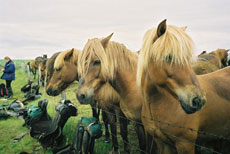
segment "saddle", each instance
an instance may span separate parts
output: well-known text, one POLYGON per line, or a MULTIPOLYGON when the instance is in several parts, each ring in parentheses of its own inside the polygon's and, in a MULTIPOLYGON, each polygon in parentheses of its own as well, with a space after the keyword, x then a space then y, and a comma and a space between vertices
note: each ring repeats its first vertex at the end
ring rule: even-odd
POLYGON ((53 149, 53 153, 56 154, 79 154, 84 153, 93 154, 94 152, 95 139, 97 139, 101 137, 102 135, 102 129, 101 125, 98 120, 94 117, 82 117, 78 122, 76 126, 75 139, 73 144, 65 146, 65 147, 57 149, 53 149))
POLYGON ((42 100, 38 102, 38 104, 37 108, 33 106, 30 106, 27 111, 27 115, 25 115, 25 121, 26 125, 30 128, 30 136, 38 140, 42 146, 46 149, 50 147, 51 148, 58 146, 61 142, 63 138, 62 130, 64 126, 68 119, 72 116, 76 116, 77 114, 77 109, 69 100, 65 100, 63 103, 61 102, 58 103, 55 108, 56 112, 55 117, 54 115, 53 120, 47 112, 47 107, 48 101, 46 100, 42 100))

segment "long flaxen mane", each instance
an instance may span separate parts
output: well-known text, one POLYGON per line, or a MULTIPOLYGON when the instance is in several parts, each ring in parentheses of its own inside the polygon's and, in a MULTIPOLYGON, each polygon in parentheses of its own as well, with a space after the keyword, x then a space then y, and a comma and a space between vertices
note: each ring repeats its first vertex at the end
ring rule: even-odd
POLYGON ((88 40, 88 41, 78 59, 78 72, 79 72, 81 76, 85 76, 87 74, 89 66, 92 61, 92 59, 95 55, 100 60, 101 64, 101 75, 106 79, 113 79, 114 77, 115 72, 120 68, 127 69, 133 69, 135 65, 135 61, 137 61, 138 54, 132 52, 128 49, 122 44, 116 42, 110 41, 108 43, 106 47, 103 47, 102 42, 103 39, 93 38, 95 39, 88 40))
POLYGON ((153 28, 147 31, 145 34, 143 42, 140 56, 138 61, 137 82, 139 86, 141 84, 141 80, 144 73, 147 69, 150 62, 152 61, 156 63, 160 66, 168 59, 170 58, 171 60, 171 65, 175 64, 182 67, 186 64, 190 64, 194 57, 194 44, 192 40, 188 34, 186 33, 184 28, 178 27, 171 25, 167 25, 166 32, 158 38, 156 40, 157 33, 157 29, 153 28))
POLYGON ((67 50, 66 51, 62 51, 56 58, 54 64, 54 69, 57 69, 63 67, 65 64, 65 59, 66 55, 70 53, 70 52, 74 52, 73 53, 70 59, 69 60, 71 63, 76 64, 77 64, 77 59, 80 52, 80 50, 74 49, 75 48, 67 50))

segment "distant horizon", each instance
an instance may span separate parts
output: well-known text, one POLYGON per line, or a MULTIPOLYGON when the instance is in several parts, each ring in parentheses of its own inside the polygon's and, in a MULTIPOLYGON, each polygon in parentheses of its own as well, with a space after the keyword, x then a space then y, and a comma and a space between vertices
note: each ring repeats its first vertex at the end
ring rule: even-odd
POLYGON ((56 52, 74 48, 81 50, 84 46, 88 39, 97 37, 100 38, 105 37, 113 32, 115 32, 111 40, 122 43, 128 48, 133 51, 138 51, 141 47, 144 33, 149 29, 158 25, 163 19, 167 19, 167 24, 179 26, 188 26, 186 31, 190 35, 194 42, 196 47, 195 52, 196 55, 205 50, 209 52, 219 48, 230 49, 230 19, 228 15, 230 8, 230 1, 226 0, 219 1, 215 0, 200 0, 188 1, 180 0, 172 1, 168 0, 160 1, 153 1, 147 0, 143 1, 137 0, 128 1, 118 0, 114 1, 110 0, 97 0, 93 1, 89 0, 54 0, 56 1, 48 0, 31 1, 25 0, 14 0, 8 1, 4 0, 0 0, 0 60, 5 56, 9 56, 13 59, 33 59, 46 53, 50 57, 56 52))

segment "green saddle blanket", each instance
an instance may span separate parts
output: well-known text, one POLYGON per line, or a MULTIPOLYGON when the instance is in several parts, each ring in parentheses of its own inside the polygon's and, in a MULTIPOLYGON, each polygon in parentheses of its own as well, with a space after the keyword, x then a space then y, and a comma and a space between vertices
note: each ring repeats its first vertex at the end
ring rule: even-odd
POLYGON ((84 127, 84 130, 87 130, 91 137, 97 138, 96 139, 101 137, 102 135, 102 127, 98 120, 94 117, 81 117, 81 118, 78 122, 77 127, 78 125, 78 129, 80 127, 84 127))

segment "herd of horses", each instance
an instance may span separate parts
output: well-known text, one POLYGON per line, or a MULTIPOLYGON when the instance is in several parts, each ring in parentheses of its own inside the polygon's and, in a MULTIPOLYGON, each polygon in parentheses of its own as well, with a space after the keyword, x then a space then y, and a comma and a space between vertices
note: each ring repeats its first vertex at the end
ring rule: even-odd
POLYGON ((225 153, 230 153, 230 86, 230 68, 228 67, 228 50, 220 49, 208 53, 204 51, 196 57, 194 55, 194 45, 192 39, 186 32, 186 27, 179 27, 166 24, 166 20, 163 20, 157 27, 150 29, 145 33, 142 46, 140 52, 133 52, 124 45, 117 42, 111 41, 112 34, 104 38, 97 38, 89 39, 82 50, 72 49, 56 53, 51 57, 40 63, 41 71, 46 79, 46 91, 48 95, 57 96, 69 86, 73 81, 78 81, 78 86, 76 92, 76 96, 80 104, 91 104, 94 116, 98 116, 95 110, 98 105, 102 110, 102 115, 106 130, 106 140, 109 141, 109 134, 108 125, 109 123, 112 136, 112 143, 113 147, 111 153, 115 154, 119 153, 116 123, 119 118, 121 136, 124 142, 124 151, 130 154, 130 146, 128 138, 128 127, 129 121, 133 121, 139 142, 140 153, 187 154, 201 153, 200 148, 205 147, 213 149, 214 152, 225 153))

